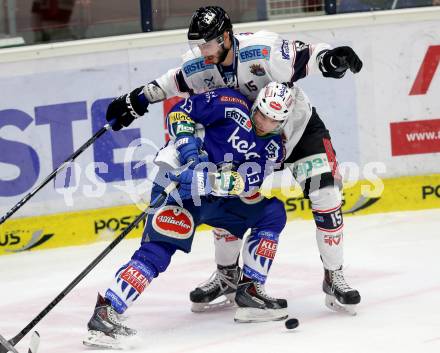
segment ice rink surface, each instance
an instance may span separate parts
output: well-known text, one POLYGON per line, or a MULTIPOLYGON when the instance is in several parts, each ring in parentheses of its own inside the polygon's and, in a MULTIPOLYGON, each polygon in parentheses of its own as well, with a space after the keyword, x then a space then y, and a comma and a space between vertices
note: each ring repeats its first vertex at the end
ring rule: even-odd
MULTIPOLYGON (((286 330, 283 322, 251 324, 238 324, 233 322, 234 309, 214 313, 196 314, 190 312, 189 292, 194 286, 207 278, 214 269, 212 237, 206 232, 199 232, 196 236, 191 254, 176 253, 167 272, 156 278, 139 299, 128 311, 130 326, 139 330, 139 337, 132 343, 129 352, 174 353, 261 353, 319 353, 440 352, 440 209, 427 211, 393 213, 345 218, 345 271, 348 282, 360 291, 362 299, 357 316, 350 316, 330 311, 325 307, 321 286, 323 274, 316 245, 313 221, 295 221, 289 223, 283 233, 276 258, 266 287, 268 294, 288 299, 290 316, 300 319, 300 326, 294 330, 286 330)), ((107 243, 99 243, 89 246, 23 253, 0 257, 0 334, 9 339, 22 329, 80 272, 100 253, 107 243)), ((81 342, 86 333, 86 325, 95 304, 97 290, 105 289, 119 266, 126 262, 138 245, 138 240, 126 240, 114 249, 86 278, 37 325, 41 338, 40 353, 105 352, 86 348, 81 342)), ((27 352, 28 335, 16 347, 21 352, 27 352)))

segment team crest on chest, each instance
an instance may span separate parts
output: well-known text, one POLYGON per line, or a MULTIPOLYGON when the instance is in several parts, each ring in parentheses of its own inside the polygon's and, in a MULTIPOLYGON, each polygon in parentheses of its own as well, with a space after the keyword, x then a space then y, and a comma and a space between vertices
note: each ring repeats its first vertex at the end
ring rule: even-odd
POLYGON ((258 76, 263 76, 267 73, 266 72, 263 67, 259 64, 252 64, 250 67, 250 72, 255 75, 258 76))

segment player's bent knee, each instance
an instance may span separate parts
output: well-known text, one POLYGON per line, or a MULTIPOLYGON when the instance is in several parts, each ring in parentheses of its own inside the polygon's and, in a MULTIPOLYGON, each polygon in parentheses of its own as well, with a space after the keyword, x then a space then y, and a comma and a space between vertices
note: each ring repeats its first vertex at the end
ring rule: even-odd
POLYGON ((171 244, 167 243, 159 242, 143 242, 140 248, 136 251, 132 257, 132 260, 136 260, 144 264, 147 264, 154 267, 156 273, 154 277, 156 277, 160 272, 164 272, 170 264, 172 255, 176 252, 176 247, 171 244))
POLYGON ((268 227, 274 231, 274 232, 281 233, 285 226, 287 221, 287 217, 285 209, 283 202, 276 198, 268 199, 268 203, 266 204, 264 212, 258 225, 259 228, 266 228, 268 227))

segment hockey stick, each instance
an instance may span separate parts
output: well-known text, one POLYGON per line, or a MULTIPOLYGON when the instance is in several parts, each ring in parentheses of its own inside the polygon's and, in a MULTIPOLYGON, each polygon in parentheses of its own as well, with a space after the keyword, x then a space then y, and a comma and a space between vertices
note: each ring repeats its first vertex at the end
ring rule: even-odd
MULTIPOLYGON (((40 339, 39 333, 36 331, 34 331, 30 341, 28 352, 29 353, 36 353, 38 349, 39 345, 40 339)), ((10 344, 4 337, 0 335, 0 344, 7 348, 8 352, 16 353, 20 353, 15 349, 15 347, 10 344)))
POLYGON ((7 349, 6 352, 19 353, 4 337, 0 335, 0 344, 3 346, 0 346, 0 350, 1 348, 3 353, 3 347, 5 347, 7 349))
POLYGON ((0 219, 0 225, 3 223, 17 211, 28 201, 40 190, 48 183, 62 170, 70 163, 72 162, 83 152, 99 138, 112 127, 116 120, 112 120, 95 133, 94 135, 69 157, 57 168, 50 174, 45 178, 45 180, 26 195, 10 210, 0 219))
MULTIPOLYGON (((119 235, 88 265, 58 296, 53 300, 23 329, 14 337, 5 343, 0 340, 0 353, 5 353, 11 350, 10 347, 16 345, 33 327, 37 325, 39 321, 47 315, 71 290, 111 251, 117 245, 142 221, 147 217, 148 211, 143 212, 119 235)), ((147 209, 154 208, 161 204, 170 193, 177 187, 177 183, 174 182, 170 184, 152 201, 147 209)), ((12 350, 12 352, 17 353, 16 351, 12 350)))

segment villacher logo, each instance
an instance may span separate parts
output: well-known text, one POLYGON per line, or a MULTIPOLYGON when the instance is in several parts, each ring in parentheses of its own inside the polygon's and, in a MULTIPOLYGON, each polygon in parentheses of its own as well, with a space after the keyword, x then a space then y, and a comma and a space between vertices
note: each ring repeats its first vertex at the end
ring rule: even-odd
POLYGON ((187 210, 176 206, 166 206, 156 212, 152 220, 152 225, 155 231, 166 236, 179 239, 185 239, 189 238, 192 234, 194 230, 194 224, 192 216, 187 210))

